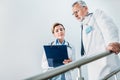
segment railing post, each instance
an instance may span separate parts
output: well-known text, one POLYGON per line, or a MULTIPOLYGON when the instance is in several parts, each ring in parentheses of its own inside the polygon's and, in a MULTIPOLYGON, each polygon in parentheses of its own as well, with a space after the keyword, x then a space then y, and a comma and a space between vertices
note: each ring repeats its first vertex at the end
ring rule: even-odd
POLYGON ((117 77, 116 73, 115 76, 114 74, 115 80, 118 80, 117 77))
POLYGON ((84 78, 82 76, 81 67, 82 66, 78 67, 78 73, 79 71, 78 77, 79 75, 78 80, 84 80, 84 78))

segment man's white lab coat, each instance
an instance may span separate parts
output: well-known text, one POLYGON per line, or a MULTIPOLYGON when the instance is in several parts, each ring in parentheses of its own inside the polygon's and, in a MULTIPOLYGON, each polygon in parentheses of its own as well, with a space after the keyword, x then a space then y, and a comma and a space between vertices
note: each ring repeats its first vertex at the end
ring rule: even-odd
MULTIPOLYGON (((105 51, 106 47, 109 43, 116 42, 120 41, 119 40, 118 30, 116 26, 113 22, 112 19, 109 18, 104 12, 100 10, 96 10, 93 14, 86 16, 82 23, 83 25, 83 42, 85 51, 85 55, 91 55, 99 53, 105 51)), ((118 55, 113 54, 103 58, 88 64, 87 63, 88 75, 88 80, 99 80, 99 78, 104 76, 113 70, 120 66, 120 62, 118 56, 118 55)), ((114 80, 113 78, 109 80, 114 80)), ((119 78, 120 80, 120 77, 119 78)))

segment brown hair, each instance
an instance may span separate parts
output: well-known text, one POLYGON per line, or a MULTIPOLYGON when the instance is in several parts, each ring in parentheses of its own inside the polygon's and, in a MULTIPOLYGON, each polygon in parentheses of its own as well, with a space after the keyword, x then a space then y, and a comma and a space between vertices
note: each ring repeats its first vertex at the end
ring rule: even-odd
POLYGON ((52 27, 52 33, 54 33, 54 30, 56 26, 61 25, 65 31, 65 29, 64 26, 60 23, 54 23, 52 27))

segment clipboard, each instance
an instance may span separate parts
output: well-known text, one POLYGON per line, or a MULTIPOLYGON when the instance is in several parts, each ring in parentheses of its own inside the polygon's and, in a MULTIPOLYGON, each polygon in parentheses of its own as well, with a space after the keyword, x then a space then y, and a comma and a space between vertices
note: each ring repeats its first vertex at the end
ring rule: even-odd
POLYGON ((68 57, 67 46, 65 45, 44 45, 43 48, 44 46, 45 53, 47 58, 48 64, 50 67, 57 67, 63 65, 63 63, 64 59, 68 59, 68 57))

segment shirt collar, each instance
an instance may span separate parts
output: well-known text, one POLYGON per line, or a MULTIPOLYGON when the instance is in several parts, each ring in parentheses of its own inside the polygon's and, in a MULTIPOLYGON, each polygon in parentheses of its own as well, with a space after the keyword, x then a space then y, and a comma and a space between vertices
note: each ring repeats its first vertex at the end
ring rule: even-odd
POLYGON ((94 13, 88 13, 85 17, 83 21, 82 20, 82 24, 87 24, 90 20, 90 19, 93 14, 94 13))
POLYGON ((56 41, 56 45, 65 45, 65 39, 61 44, 57 38, 56 41))

